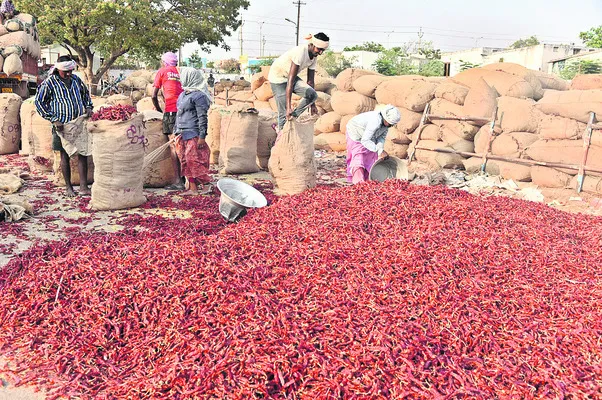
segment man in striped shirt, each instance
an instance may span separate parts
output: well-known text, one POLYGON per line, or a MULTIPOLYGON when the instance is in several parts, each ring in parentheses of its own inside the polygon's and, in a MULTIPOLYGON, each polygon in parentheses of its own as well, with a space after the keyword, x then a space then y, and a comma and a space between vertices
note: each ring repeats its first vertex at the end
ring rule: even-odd
MULTIPOLYGON (((77 66, 70 56, 60 56, 49 76, 40 86, 35 99, 35 105, 39 114, 52 123, 53 127, 52 149, 61 153, 61 169, 66 185, 67 197, 74 197, 75 193, 71 181, 71 172, 69 156, 63 147, 58 132, 62 132, 65 124, 83 115, 91 116, 93 107, 89 91, 81 79, 72 72, 77 66)), ((91 192, 87 182, 88 166, 88 156, 78 155, 78 169, 80 180, 80 194, 88 196, 91 192)))

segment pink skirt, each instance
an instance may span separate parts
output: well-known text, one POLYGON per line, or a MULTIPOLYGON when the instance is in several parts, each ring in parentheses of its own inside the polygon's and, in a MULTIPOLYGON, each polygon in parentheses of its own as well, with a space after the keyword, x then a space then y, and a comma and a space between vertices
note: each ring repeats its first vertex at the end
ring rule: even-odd
POLYGON ((378 159, 378 152, 373 152, 364 147, 361 143, 350 139, 348 135, 346 135, 347 159, 347 179, 349 183, 353 183, 353 177, 359 168, 363 169, 364 179, 362 180, 368 180, 369 171, 378 159))
POLYGON ((181 164, 181 175, 198 184, 205 184, 211 182, 211 178, 209 175, 209 164, 210 150, 206 143, 200 146, 198 144, 199 138, 197 137, 188 140, 184 140, 179 136, 178 136, 175 143, 176 151, 181 164))

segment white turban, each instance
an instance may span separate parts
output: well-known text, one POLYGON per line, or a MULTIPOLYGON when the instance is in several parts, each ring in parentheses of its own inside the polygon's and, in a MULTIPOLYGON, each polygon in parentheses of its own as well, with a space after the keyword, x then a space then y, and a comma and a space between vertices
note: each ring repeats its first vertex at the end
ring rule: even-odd
POLYGON ((69 60, 71 61, 57 62, 54 66, 54 68, 60 71, 71 71, 75 70, 77 65, 75 61, 73 60, 69 60))
POLYGON ((395 106, 391 105, 386 105, 384 109, 381 112, 381 114, 386 122, 387 122, 391 125, 395 125, 396 124, 400 121, 401 117, 401 113, 400 112, 395 106))
POLYGON ((329 47, 329 43, 328 41, 324 41, 316 38, 311 34, 310 34, 305 37, 306 41, 307 40, 312 44, 317 47, 322 49, 326 49, 329 47))

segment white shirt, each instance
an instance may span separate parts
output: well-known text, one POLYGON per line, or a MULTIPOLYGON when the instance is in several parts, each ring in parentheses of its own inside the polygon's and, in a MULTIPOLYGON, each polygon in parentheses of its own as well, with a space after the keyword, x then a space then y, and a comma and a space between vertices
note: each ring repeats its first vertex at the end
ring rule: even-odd
POLYGON ((378 152, 380 155, 384 149, 384 145, 387 133, 388 133, 388 127, 384 126, 382 114, 378 111, 373 111, 360 114, 352 118, 348 123, 346 127, 346 131, 349 138, 357 142, 359 142, 367 149, 373 152, 378 152))
POLYGON ((276 59, 271 66, 269 71, 268 78, 269 82, 277 84, 287 83, 289 72, 291 67, 291 63, 294 63, 299 66, 299 72, 306 68, 314 70, 316 69, 317 61, 317 56, 310 60, 308 46, 306 43, 289 50, 276 59))

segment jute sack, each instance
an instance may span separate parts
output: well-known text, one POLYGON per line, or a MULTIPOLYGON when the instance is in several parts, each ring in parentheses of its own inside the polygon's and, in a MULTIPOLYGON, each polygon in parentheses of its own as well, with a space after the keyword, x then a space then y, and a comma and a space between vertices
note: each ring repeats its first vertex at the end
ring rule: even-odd
POLYGON ((256 99, 253 103, 253 107, 259 111, 260 110, 266 110, 271 112, 273 111, 271 107, 269 102, 257 100, 256 99))
POLYGON ((328 133, 322 133, 313 137, 315 150, 325 150, 329 151, 342 152, 346 151, 346 136, 340 132, 332 132, 328 133))
POLYGON ((272 150, 269 162, 269 170, 274 179, 275 193, 279 195, 291 195, 300 193, 316 186, 316 168, 314 158, 314 145, 313 140, 315 119, 310 118, 304 120, 296 119, 298 120, 287 121, 283 129, 272 150))
MULTIPOLYGON (((443 142, 426 140, 420 140, 417 145, 418 149, 416 151, 415 156, 418 161, 426 163, 435 168, 463 168, 463 164, 462 162, 464 158, 456 154, 440 153, 433 151, 419 149, 424 148, 431 150, 441 148, 445 148, 453 150, 444 143, 443 142)), ((412 143, 409 148, 410 150, 415 145, 412 143)))
POLYGON ((263 111, 259 113, 258 122, 257 151, 257 165, 263 170, 267 170, 272 147, 273 147, 277 136, 276 131, 272 128, 272 124, 277 123, 277 114, 271 111, 263 111))
POLYGON ((356 92, 336 91, 331 97, 331 104, 335 112, 342 116, 352 114, 358 114, 374 110, 377 102, 373 99, 356 92))
POLYGON ((491 153, 495 155, 506 156, 517 158, 521 158, 524 153, 526 148, 538 140, 540 138, 535 134, 527 132, 506 132, 496 136, 496 137, 492 144, 491 153))
POLYGON ((316 106, 321 108, 325 110, 326 112, 330 112, 334 110, 333 109, 331 103, 331 97, 328 93, 321 92, 317 92, 318 97, 316 101, 316 106))
POLYGON ((135 77, 131 78, 131 82, 134 88, 139 90, 146 91, 146 86, 150 83, 148 79, 142 76, 138 77, 135 77))
MULTIPOLYGON (((427 140, 438 141, 441 139, 440 132, 442 128, 437 125, 431 124, 426 124, 421 128, 420 137, 421 140, 427 140)), ((410 136, 412 140, 416 140, 419 131, 416 129, 410 136)))
POLYGON ((515 163, 500 161, 495 160, 500 172, 500 176, 505 179, 509 179, 520 182, 527 182, 531 181, 531 166, 515 163))
POLYGON ((252 92, 244 90, 246 91, 240 91, 233 94, 229 97, 231 104, 239 104, 248 108, 254 108, 254 102, 256 98, 252 92))
POLYGON ((560 90, 562 91, 570 89, 570 82, 564 80, 554 75, 545 73, 540 71, 535 71, 534 69, 533 73, 539 79, 543 89, 560 90))
MULTIPOLYGON (((463 161, 463 165, 465 170, 469 173, 478 173, 481 169, 482 161, 482 157, 472 157, 463 161)), ((485 166, 485 172, 490 175, 500 175, 500 171, 497 160, 493 160, 487 159, 485 166)))
MULTIPOLYGON (((582 140, 550 140, 540 139, 532 144, 526 149, 525 154, 530 158, 534 160, 548 162, 577 165, 581 163, 583 156, 583 144, 582 140)), ((595 145, 590 145, 586 166, 602 170, 602 147, 595 145)), ((558 168, 565 172, 566 169, 558 168)), ((572 170, 568 173, 574 173, 572 170)), ((599 175, 595 173, 590 174, 599 175)))
MULTIPOLYGON (((142 170, 144 187, 157 188, 162 188, 172 183, 176 180, 176 176, 173 163, 171 159, 169 149, 166 149, 157 159, 145 166, 142 170)), ((144 153, 145 157, 168 142, 168 136, 163 134, 162 119, 162 113, 150 110, 142 112, 144 124, 143 131, 146 142, 144 153)))
POLYGON ((36 108, 32 98, 22 102, 20 110, 21 132, 21 149, 19 154, 24 155, 29 155, 31 151, 30 143, 32 134, 32 119, 34 114, 36 114, 36 108))
POLYGON ((219 161, 220 147, 221 114, 219 111, 220 108, 214 106, 209 109, 208 115, 208 130, 206 140, 207 145, 210 149, 210 164, 218 164, 219 161))
POLYGON ((390 155, 398 158, 403 159, 407 158, 408 154, 409 143, 403 144, 398 143, 393 140, 391 133, 391 129, 389 129, 389 133, 386 138, 384 146, 384 150, 390 155))
POLYGON ((454 82, 450 80, 446 80, 446 81, 440 84, 435 91, 435 97, 447 100, 454 103, 458 105, 464 105, 464 103, 469 91, 469 88, 463 85, 454 82))
POLYGON ((259 170, 256 160, 257 156, 258 116, 257 110, 238 105, 233 105, 226 108, 221 109, 220 148, 219 163, 221 168, 221 172, 227 174, 240 174, 253 173, 259 170))
POLYGON ((507 96, 503 96, 498 99, 498 110, 496 122, 496 132, 519 132, 517 131, 535 133, 538 131, 539 123, 544 114, 535 107, 535 102, 531 99, 520 99, 507 96))
MULTIPOLYGON (((593 176, 586 174, 584 177, 582 189, 585 192, 593 194, 602 194, 602 178, 598 176, 593 176)), ((577 176, 573 176, 568 186, 572 188, 577 188, 577 176)))
POLYGON ((43 173, 49 173, 53 171, 53 162, 54 158, 52 148, 52 124, 43 118, 35 111, 31 115, 31 133, 29 137, 30 156, 28 162, 31 170, 43 173))
POLYGON ((257 74, 252 75, 251 82, 251 91, 253 91, 260 87, 266 80, 266 79, 261 72, 255 73, 257 74))
MULTIPOLYGON (((268 102, 269 102, 271 108, 274 112, 278 112, 278 107, 276 101, 274 97, 270 98, 268 102)), ((292 107, 292 102, 291 105, 292 107)))
POLYGON ((464 152, 468 152, 473 153, 475 147, 474 142, 464 139, 457 135, 450 129, 446 127, 442 127, 440 132, 441 140, 449 147, 457 151, 464 152))
POLYGON ((397 126, 393 126, 388 129, 388 132, 386 138, 390 141, 396 144, 401 145, 409 145, 412 141, 411 136, 410 138, 411 133, 409 134, 401 132, 400 130, 395 127, 397 126))
MULTIPOLYGON (((466 140, 473 140, 479 129, 480 128, 465 121, 445 120, 431 118, 429 122, 440 127, 444 126, 448 128, 458 136, 466 140)), ((431 103, 431 110, 429 114, 445 116, 461 116, 465 115, 464 107, 443 99, 434 99, 431 103)))
POLYGON ((378 75, 365 75, 356 79, 353 83, 353 89, 358 92, 366 96, 370 97, 375 98, 375 93, 376 89, 382 82, 391 78, 386 76, 378 75))
POLYGON ((263 84, 253 91, 253 93, 259 101, 267 101, 272 98, 274 97, 274 95, 272 91, 270 82, 266 80, 263 84))
POLYGON ((424 81, 407 79, 388 79, 381 83, 377 88, 375 93, 375 97, 379 104, 390 104, 417 112, 422 112, 426 106, 434 97, 434 93, 437 85, 433 83, 424 81))
MULTIPOLYGON (((497 104, 497 99, 498 95, 497 91, 487 84, 484 79, 479 78, 469 91, 465 99, 464 106, 464 110, 468 116, 483 118, 491 118, 497 104)), ((475 121, 470 123, 477 126, 483 126, 484 123, 475 121)))
POLYGON ((358 114, 349 114, 351 115, 346 115, 341 117, 340 128, 341 133, 346 134, 346 130, 347 124, 349 121, 350 120, 358 114))
POLYGON ((317 132, 324 133, 339 132, 340 128, 341 116, 335 112, 328 112, 317 119, 315 123, 315 129, 317 132))
POLYGON ((546 114, 559 116, 574 119, 584 123, 588 123, 590 111, 598 115, 602 115, 602 90, 578 90, 560 91, 546 90, 542 99, 535 105, 538 109, 546 114))
POLYGON ((483 66, 484 69, 505 72, 519 77, 525 80, 532 86, 535 100, 540 99, 543 95, 543 88, 541 82, 535 73, 531 70, 519 64, 506 62, 496 63, 490 64, 483 66))
POLYGON ((143 125, 143 115, 135 114, 129 121, 111 121, 101 120, 88 122, 88 129, 93 135, 93 157, 95 165, 94 180, 90 205, 93 210, 110 210, 136 207, 144 203, 146 199, 143 193, 143 176, 142 172, 145 150, 144 152, 145 141, 143 125))
MULTIPOLYGON (((586 128, 586 124, 573 119, 547 115, 542 113, 539 121, 537 133, 542 139, 581 139, 586 128)), ((600 133, 594 132, 592 138, 598 137, 600 133)))
POLYGON ((353 86, 353 82, 360 77, 366 75, 379 75, 376 72, 362 69, 348 68, 339 73, 336 78, 336 86, 338 90, 346 92, 350 92, 354 90, 353 86))
POLYGON ((314 79, 314 89, 319 92, 323 92, 330 95, 332 90, 337 87, 336 86, 336 85, 332 79, 316 75, 314 79))
POLYGON ((16 74, 23 74, 23 65, 19 55, 17 54, 10 54, 4 59, 3 68, 3 72, 10 76, 16 74))
POLYGON ((574 77, 571 82, 570 90, 581 90, 602 89, 602 74, 581 74, 574 77))
MULTIPOLYGON (((408 134, 416 130, 417 127, 419 126, 422 114, 406 109, 402 107, 397 107, 401 115, 401 119, 396 125, 396 129, 404 134, 408 134)), ((380 111, 385 109, 386 105, 382 104, 377 104, 374 111, 380 111)))
POLYGON ((21 96, 11 93, 0 94, 0 155, 5 154, 13 154, 19 152, 19 146, 21 138, 21 128, 19 115, 22 102, 21 96))
POLYGON ((534 98, 534 93, 533 88, 527 81, 520 77, 499 71, 493 71, 480 68, 473 68, 461 72, 453 77, 453 81, 464 85, 470 87, 476 84, 479 78, 483 78, 489 86, 495 88, 500 95, 522 98, 534 98))
POLYGON ((117 94, 115 95, 109 96, 107 99, 107 105, 115 105, 132 106, 133 104, 132 99, 128 96, 126 96, 121 94, 117 94))
POLYGON ((141 113, 147 111, 157 111, 152 101, 152 97, 146 97, 137 102, 136 107, 137 111, 141 113))
MULTIPOLYGON (((491 130, 489 125, 485 125, 480 128, 474 138, 475 152, 480 154, 485 152, 487 149, 489 152, 492 150, 487 148, 488 146, 490 136, 489 134, 491 130)), ((495 135, 491 145, 492 147, 495 140, 495 135)))
POLYGON ((572 176, 556 169, 542 166, 531 166, 531 174, 532 182, 537 185, 541 187, 556 188, 563 188, 567 187, 570 183, 572 176))
MULTIPOLYGON (((61 153, 58 151, 53 151, 54 160, 52 165, 53 173, 52 181, 55 186, 60 187, 65 187, 66 185, 60 166, 61 160, 61 153)), ((81 181, 80 180, 79 169, 78 165, 79 159, 78 155, 70 156, 71 184, 74 185, 79 185, 81 181)), ((88 170, 87 179, 87 184, 92 184, 94 180, 94 166, 93 157, 87 157, 88 170)))

